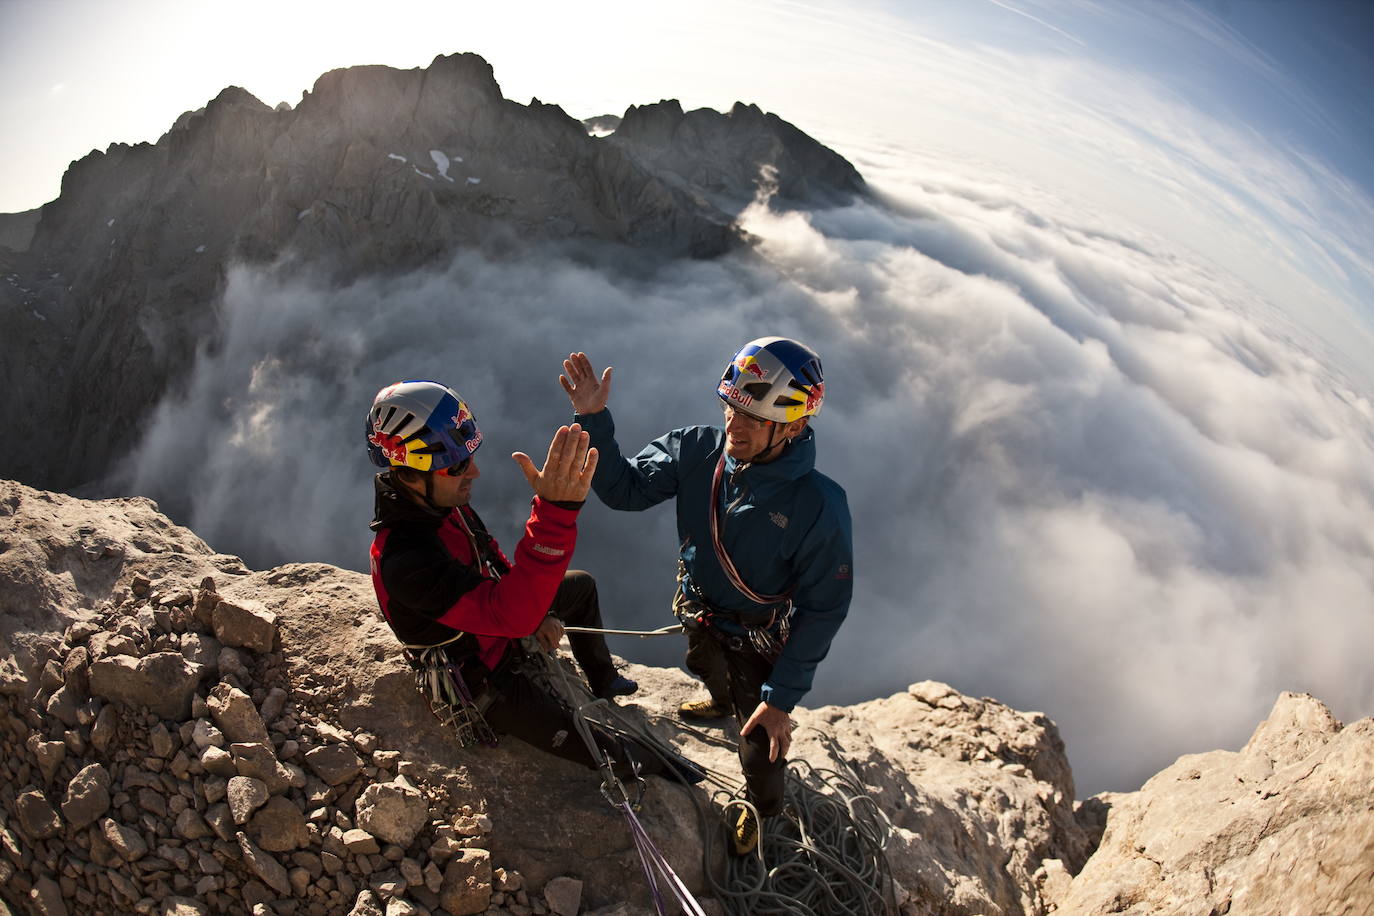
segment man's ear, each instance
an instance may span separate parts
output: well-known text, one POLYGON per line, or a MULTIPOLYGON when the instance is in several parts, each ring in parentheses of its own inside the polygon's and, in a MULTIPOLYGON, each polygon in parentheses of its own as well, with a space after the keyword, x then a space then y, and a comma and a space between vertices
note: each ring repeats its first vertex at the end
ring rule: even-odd
POLYGON ((784 434, 786 438, 794 438, 802 434, 809 424, 810 416, 804 416, 787 424, 784 430, 784 434))

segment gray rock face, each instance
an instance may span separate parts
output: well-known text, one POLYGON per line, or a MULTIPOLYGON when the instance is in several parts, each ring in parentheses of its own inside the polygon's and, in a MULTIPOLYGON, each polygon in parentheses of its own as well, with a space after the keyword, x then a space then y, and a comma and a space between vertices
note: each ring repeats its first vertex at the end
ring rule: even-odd
POLYGON ((1101 845, 1058 902, 1061 911, 1078 914, 1157 913, 1374 912, 1374 808, 1369 799, 1374 782, 1374 718, 1341 727, 1322 703, 1307 695, 1284 693, 1240 753, 1221 751, 1185 756, 1147 782, 1139 792, 1114 796, 1101 845))
MULTIPOLYGON (((596 240, 653 256, 712 258, 742 244, 731 204, 749 201, 764 165, 776 169, 780 189, 797 197, 852 193, 864 186, 852 166, 777 117, 740 104, 727 114, 704 110, 683 114, 676 102, 630 110, 617 134, 600 140, 555 105, 504 100, 488 63, 473 54, 437 57, 427 69, 357 67, 325 73, 294 109, 274 110, 238 87, 229 87, 202 109, 182 116, 156 144, 115 145, 73 163, 63 178, 61 197, 45 205, 24 251, 0 251, 0 271, 20 277, 30 307, 0 308, 0 335, 22 358, 0 360, 0 384, 10 394, 0 406, 0 422, 20 442, 39 436, 53 410, 90 401, 79 394, 92 383, 103 385, 99 408, 62 414, 70 434, 39 459, 18 448, 0 455, 0 474, 55 488, 91 478, 122 450, 148 407, 191 366, 196 345, 216 332, 214 308, 229 262, 268 264, 289 253, 348 280, 362 274, 418 267, 501 240, 527 243, 596 240), (35 373, 43 365, 81 365, 80 374, 35 373), (49 320, 32 321, 33 309, 49 320)), ((14 293, 0 285, 0 307, 14 293)))

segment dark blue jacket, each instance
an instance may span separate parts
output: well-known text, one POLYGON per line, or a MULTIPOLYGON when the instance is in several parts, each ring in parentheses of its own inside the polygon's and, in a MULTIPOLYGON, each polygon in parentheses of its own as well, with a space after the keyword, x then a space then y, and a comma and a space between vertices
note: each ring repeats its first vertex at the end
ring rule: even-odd
MULTIPOLYGON (((815 435, 809 428, 773 461, 761 464, 740 464, 728 456, 722 485, 723 545, 745 583, 758 594, 780 594, 791 588, 794 607, 791 633, 762 690, 762 700, 789 713, 812 686, 814 673, 848 611, 852 593, 852 542, 851 521, 844 489, 815 469, 815 435)), ((576 416, 601 454, 592 485, 600 500, 613 509, 641 510, 676 497, 678 532, 685 571, 692 586, 706 602, 727 610, 756 612, 759 608, 734 588, 719 564, 712 545, 709 514, 712 479, 726 436, 721 428, 702 426, 677 429, 650 443, 630 461, 622 457, 609 409, 596 414, 576 416)), ((743 631, 727 620, 720 628, 734 632, 743 631)))

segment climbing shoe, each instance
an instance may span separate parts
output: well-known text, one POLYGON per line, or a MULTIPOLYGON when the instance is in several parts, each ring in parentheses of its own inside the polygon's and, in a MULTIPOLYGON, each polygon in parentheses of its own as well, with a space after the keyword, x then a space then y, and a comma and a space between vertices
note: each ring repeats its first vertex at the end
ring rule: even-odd
POLYGON ((722 718, 729 714, 725 706, 717 703, 712 699, 686 701, 680 705, 678 711, 680 718, 694 720, 706 720, 722 718))
POLYGON ((611 680, 594 691, 594 695, 600 699, 609 699, 620 696, 625 696, 635 693, 638 689, 638 683, 621 675, 617 674, 611 680))
POLYGON ((759 827, 757 817, 752 809, 745 807, 740 807, 738 815, 734 818, 731 834, 732 851, 737 856, 744 856, 753 853, 757 846, 759 835, 759 827))

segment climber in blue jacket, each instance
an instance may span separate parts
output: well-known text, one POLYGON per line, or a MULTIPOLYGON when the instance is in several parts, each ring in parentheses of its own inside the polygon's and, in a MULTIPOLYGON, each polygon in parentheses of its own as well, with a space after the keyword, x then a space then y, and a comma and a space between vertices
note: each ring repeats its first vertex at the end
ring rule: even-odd
MULTIPOLYGON (((741 726, 740 755, 749 800, 762 817, 776 815, 783 806, 783 777, 791 730, 790 712, 811 688, 815 672, 847 614, 852 592, 852 526, 844 489, 815 469, 815 434, 809 422, 820 411, 825 389, 819 357, 808 347, 788 338, 766 337, 744 345, 726 367, 717 389, 725 416, 724 428, 701 426, 676 429, 650 443, 631 460, 621 455, 608 405, 612 368, 597 374, 585 353, 570 354, 559 380, 600 457, 593 481, 594 492, 611 509, 642 510, 674 497, 680 543, 679 584, 673 607, 688 632, 687 667, 703 680, 711 697, 682 704, 683 718, 717 718, 731 708, 741 726)), ((756 848, 759 825, 750 810, 742 805, 731 826, 734 851, 742 856, 756 848)))

